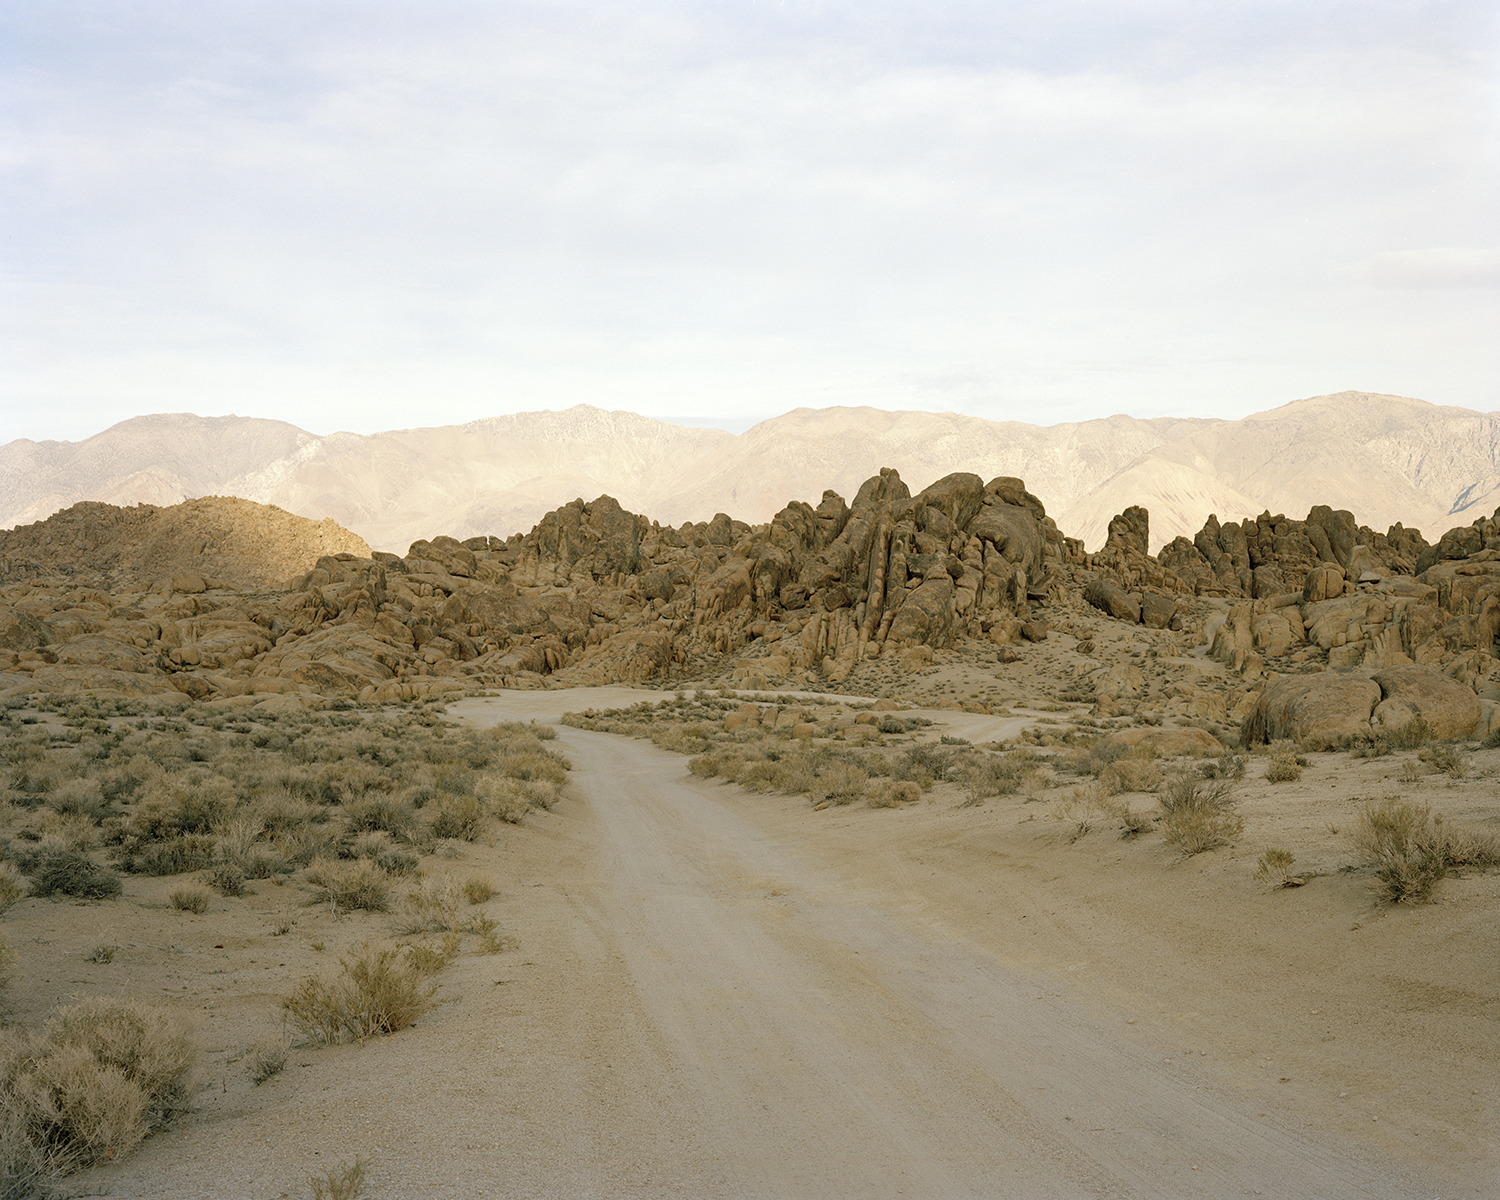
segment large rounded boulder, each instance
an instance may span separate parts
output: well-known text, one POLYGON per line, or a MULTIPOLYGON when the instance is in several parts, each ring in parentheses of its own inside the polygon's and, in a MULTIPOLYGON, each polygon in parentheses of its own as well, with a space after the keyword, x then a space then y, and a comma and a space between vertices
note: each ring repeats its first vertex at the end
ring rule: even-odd
POLYGON ((1335 747, 1371 733, 1371 715, 1383 699, 1382 688, 1371 679, 1342 673, 1327 672, 1283 678, 1269 685, 1258 700, 1246 725, 1246 740, 1252 743, 1291 739, 1312 749, 1335 747))
POLYGON ((1399 665, 1377 672, 1372 679, 1380 688, 1382 698, 1374 710, 1370 722, 1376 731, 1399 729, 1417 717, 1425 720, 1436 740, 1450 740, 1474 736, 1481 718, 1481 707, 1477 695, 1467 687, 1428 665, 1399 665))

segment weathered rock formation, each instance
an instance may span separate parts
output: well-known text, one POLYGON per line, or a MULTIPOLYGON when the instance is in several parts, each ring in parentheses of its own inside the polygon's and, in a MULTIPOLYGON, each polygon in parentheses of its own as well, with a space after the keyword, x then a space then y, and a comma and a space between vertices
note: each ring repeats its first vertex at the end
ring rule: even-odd
POLYGON ((243 590, 261 587, 279 587, 322 555, 345 553, 368 556, 371 548, 362 539, 330 520, 314 521, 275 508, 232 497, 205 497, 165 508, 147 504, 123 508, 96 502, 80 502, 40 522, 0 532, 0 584, 40 578, 65 578, 78 585, 125 592, 152 588, 175 576, 180 577, 178 591, 203 591, 208 584, 243 590), (197 576, 200 586, 186 586, 189 576, 197 576))
MULTIPOLYGON (((1398 525, 1378 536, 1346 514, 1315 507, 1303 522, 1274 517, 1205 529, 1151 557, 1147 511, 1133 507, 1118 515, 1099 554, 1064 536, 1020 480, 953 473, 913 496, 895 471, 881 470, 849 502, 829 491, 817 506, 796 501, 753 528, 724 514, 672 528, 627 511, 609 496, 563 505, 524 536, 418 540, 404 556, 370 551, 345 531, 240 501, 195 501, 169 509, 79 505, 42 524, 0 535, 0 690, 97 688, 132 693, 176 691, 199 697, 315 694, 384 699, 503 686, 548 686, 715 676, 743 686, 839 684, 863 660, 890 656, 914 670, 948 646, 1002 643, 1002 662, 1087 612, 1147 629, 1179 629, 1243 678, 1233 693, 1149 682, 1133 662, 1081 663, 1075 678, 1105 716, 1143 708, 1224 725, 1259 710, 1268 736, 1305 727, 1298 697, 1261 691, 1265 678, 1345 668, 1396 680, 1393 669, 1420 665, 1473 697, 1495 668, 1500 624, 1500 524, 1492 517, 1446 535, 1432 548, 1398 525)), ((1366 728, 1396 720, 1397 709, 1437 721, 1399 687, 1350 719, 1366 728)))

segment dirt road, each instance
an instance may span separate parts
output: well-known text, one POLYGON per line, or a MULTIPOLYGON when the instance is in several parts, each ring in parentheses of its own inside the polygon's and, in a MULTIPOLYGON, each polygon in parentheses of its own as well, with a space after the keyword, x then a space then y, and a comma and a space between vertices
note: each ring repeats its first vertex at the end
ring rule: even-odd
MULTIPOLYGON (((357 1045, 295 1051, 284 1073, 255 1088, 239 1057, 256 1021, 271 1021, 291 980, 365 939, 391 936, 384 915, 302 918, 312 950, 270 933, 259 905, 297 901, 269 882, 240 909, 174 929, 171 962, 210 961, 237 937, 251 955, 239 983, 215 967, 182 1002, 227 1015, 204 1031, 213 1072, 194 1120, 75 1182, 121 1200, 307 1196, 306 1178, 360 1157, 370 1164, 370 1199, 816 1200, 882 1198, 1274 1197, 1477 1200, 1493 1193, 1493 1034, 1483 984, 1488 908, 1457 906, 1423 913, 1447 989, 1442 1012, 1366 1004, 1375 984, 1393 990, 1390 954, 1366 934, 1416 946, 1396 925, 1352 935, 1339 876, 1308 898, 1322 942, 1294 929, 1283 939, 1266 923, 1295 910, 1231 892, 1223 863, 1176 870, 1152 861, 1153 849, 1104 839, 1069 848, 1022 804, 956 811, 949 803, 813 813, 802 798, 754 795, 689 776, 684 759, 639 741, 563 728, 559 738, 574 766, 566 801, 430 869, 488 875, 502 890, 488 908, 522 947, 498 956, 465 953, 441 974, 444 1002, 412 1029, 357 1045), (1449 961, 1476 962, 1477 982, 1449 961)), ((519 718, 551 722, 584 697, 548 691, 462 701, 453 714, 481 724, 519 718)), ((641 698, 629 689, 593 689, 585 702, 604 708, 641 698)))
POLYGON ((631 1077, 633 1135, 618 1146, 595 1146, 597 1175, 575 1160, 564 1173, 601 1194, 798 1197, 1361 1196, 1431 1195, 1354 1147, 1340 1147, 1250 1096, 1218 1091, 1183 1062, 1168 1063, 1122 1035, 1128 1015, 1101 1013, 1096 998, 1026 972, 896 904, 881 880, 857 871, 830 875, 787 841, 749 819, 743 796, 684 777, 683 760, 640 742, 564 729, 576 794, 586 799, 587 857, 546 884, 576 914, 578 938, 615 969, 629 994, 608 999, 621 1040, 591 1048, 631 1077), (669 1157, 643 1164, 640 1151, 669 1157))

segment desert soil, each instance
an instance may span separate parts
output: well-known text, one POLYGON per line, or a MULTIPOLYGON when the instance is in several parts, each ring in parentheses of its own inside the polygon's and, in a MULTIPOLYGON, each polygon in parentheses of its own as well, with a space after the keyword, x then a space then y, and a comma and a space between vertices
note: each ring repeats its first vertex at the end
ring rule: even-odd
MULTIPOLYGON (((1126 842, 1101 825, 1081 836, 1052 797, 1004 796, 967 809, 941 785, 923 802, 897 809, 812 809, 804 797, 756 795, 687 774, 686 759, 639 741, 562 727, 559 741, 575 767, 566 800, 436 869, 492 876, 501 891, 485 908, 521 946, 494 957, 467 951, 439 977, 447 1001, 411 1030, 358 1045, 295 1049, 283 1073, 254 1088, 244 1073, 245 1046, 276 1027, 278 999, 296 980, 366 938, 390 938, 390 918, 305 908, 296 887, 257 881, 248 900, 220 900, 202 917, 173 912, 163 899, 172 880, 127 879, 130 930, 111 932, 111 907, 28 901, 5 920, 20 958, 19 1020, 35 1020, 71 995, 104 991, 163 1002, 195 1015, 207 1065, 199 1112, 180 1128, 152 1136, 130 1159, 69 1180, 75 1191, 123 1197, 306 1197, 307 1176, 364 1157, 373 1197, 1379 1197, 1487 1197, 1497 1195, 1497 960, 1500 875, 1445 879, 1433 905, 1378 907, 1346 836, 1364 798, 1388 794, 1407 754, 1369 760, 1321 754, 1297 784, 1246 780, 1242 844, 1184 861, 1153 835, 1126 842), (1266 844, 1287 845, 1316 877, 1297 890, 1268 891, 1251 873, 1266 844), (86 961, 100 941, 122 945, 112 964, 86 961)), ((631 703, 641 691, 522 692, 460 702, 449 711, 477 724, 518 717, 553 723, 565 709, 631 703)), ((1500 751, 1478 753, 1467 781, 1429 774, 1403 790, 1493 829, 1500 751)), ((995 736, 1006 719, 932 710, 931 733, 995 736)))

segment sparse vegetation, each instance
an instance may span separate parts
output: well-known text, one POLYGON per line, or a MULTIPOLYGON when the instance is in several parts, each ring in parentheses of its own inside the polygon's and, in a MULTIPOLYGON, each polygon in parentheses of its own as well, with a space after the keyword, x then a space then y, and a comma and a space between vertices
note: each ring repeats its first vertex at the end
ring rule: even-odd
POLYGON ((1455 868, 1500 866, 1500 840, 1493 835, 1456 831, 1447 826, 1441 815, 1433 815, 1429 804, 1393 797, 1366 804, 1352 837, 1357 847, 1371 857, 1378 896, 1389 903, 1421 903, 1429 900, 1436 883, 1455 868))
POLYGON ((495 894, 495 887, 490 879, 478 876, 472 876, 464 882, 462 889, 464 899, 472 905, 482 904, 492 898, 495 894))
POLYGON ((1302 877, 1291 876, 1290 871, 1296 860, 1292 852, 1283 848, 1269 847, 1257 861, 1256 877, 1266 884, 1275 888, 1281 888, 1300 885, 1306 880, 1302 877))
POLYGON ((426 973, 395 947, 374 947, 366 942, 359 950, 341 960, 339 972, 332 978, 308 976, 281 1003, 290 1022, 315 1042, 328 1044, 399 1032, 419 1020, 434 1004, 438 986, 426 982, 426 973))
POLYGON ((1244 821, 1235 810, 1235 783, 1231 780, 1206 780, 1197 772, 1182 772, 1166 778, 1159 790, 1158 799, 1162 812, 1161 823, 1166 840, 1187 855, 1202 853, 1228 844, 1243 831, 1244 821))
POLYGON ((309 1184, 312 1200, 358 1200, 365 1195, 367 1176, 366 1163, 357 1157, 353 1163, 343 1167, 331 1169, 321 1175, 309 1175, 309 1184))
POLYGON ((40 1189, 47 1179, 129 1153, 150 1130, 168 1124, 187 1109, 193 1091, 191 1074, 196 1053, 185 1033, 170 1016, 154 1008, 106 999, 89 999, 59 1011, 39 1031, 0 1033, 0 1088, 6 1100, 0 1106, 0 1178, 10 1190, 5 1195, 23 1196, 40 1189))
POLYGON ((195 914, 201 914, 207 911, 210 901, 210 892, 200 884, 191 883, 177 886, 169 892, 168 899, 174 909, 195 914))
POLYGON ((290 1042, 282 1035, 260 1039, 245 1053, 251 1080, 257 1086, 278 1074, 284 1069, 290 1050, 290 1042))
POLYGON ((25 877, 13 863, 0 861, 0 915, 6 913, 17 903, 27 895, 29 889, 25 877))
POLYGON ((383 912, 389 910, 391 889, 389 873, 369 859, 362 858, 351 861, 317 859, 305 870, 304 881, 312 889, 313 903, 326 903, 336 912, 362 909, 373 912, 383 912))

